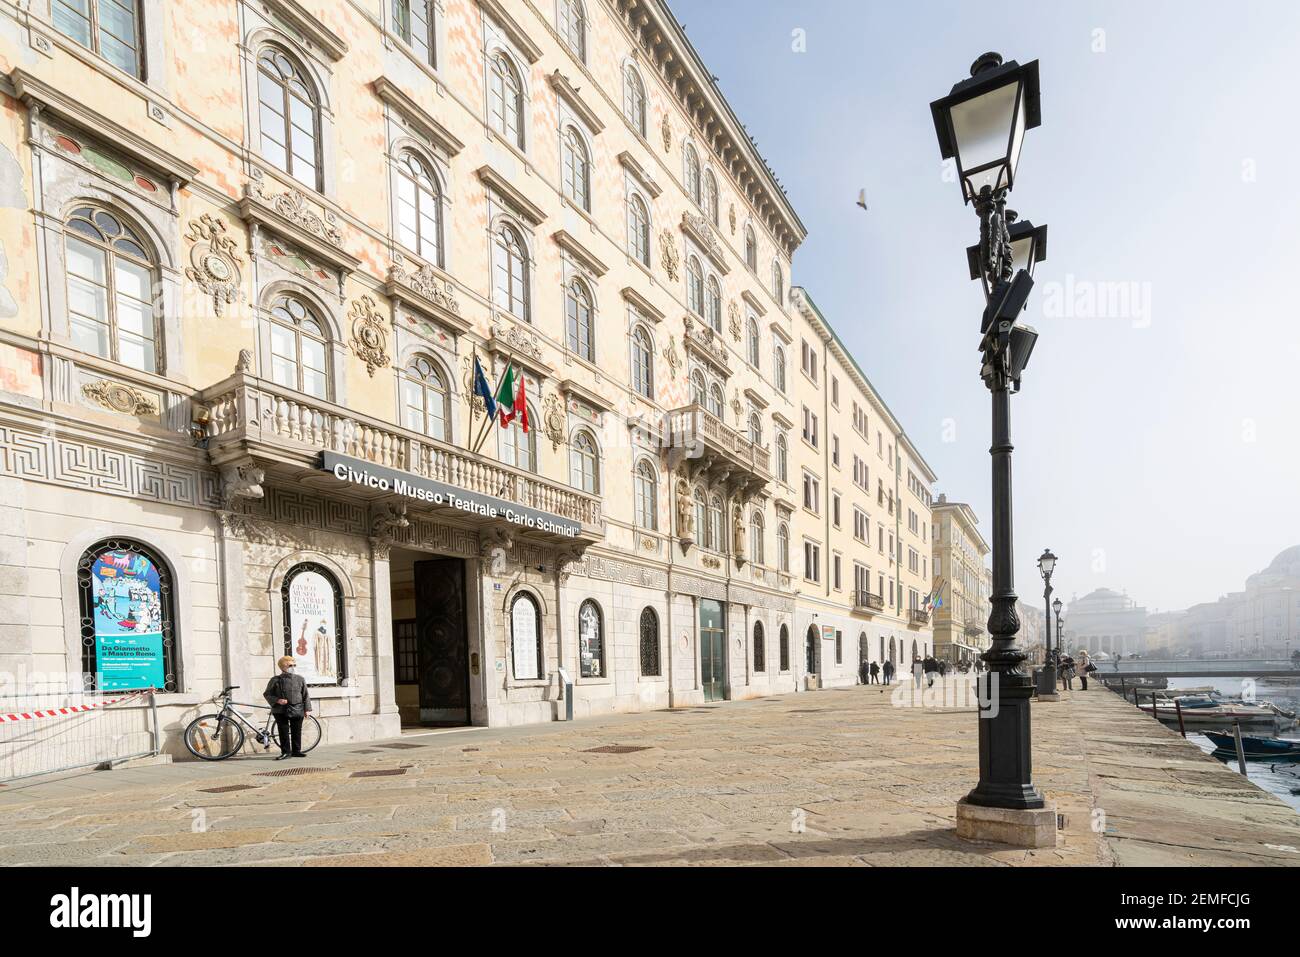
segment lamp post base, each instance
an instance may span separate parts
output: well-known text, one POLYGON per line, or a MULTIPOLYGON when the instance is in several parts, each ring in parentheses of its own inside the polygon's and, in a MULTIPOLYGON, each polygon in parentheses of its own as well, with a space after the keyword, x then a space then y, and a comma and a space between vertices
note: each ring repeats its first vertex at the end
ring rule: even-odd
POLYGON ((1018 809, 987 807, 971 804, 965 798, 957 804, 957 837, 970 841, 996 843, 1026 848, 1044 848, 1055 847, 1057 842, 1057 817, 1054 804, 1032 809, 1018 809))
POLYGON ((1036 688, 1036 698, 1041 701, 1060 701, 1060 696, 1057 690, 1057 675, 1054 668, 1044 667, 1036 672, 1037 683, 1036 688))

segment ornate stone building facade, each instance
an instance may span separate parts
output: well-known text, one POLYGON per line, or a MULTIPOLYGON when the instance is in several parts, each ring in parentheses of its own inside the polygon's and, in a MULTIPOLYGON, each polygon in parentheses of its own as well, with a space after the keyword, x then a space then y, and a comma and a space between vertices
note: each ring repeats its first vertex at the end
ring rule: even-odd
MULTIPOLYGON (((940 494, 933 508, 932 552, 936 582, 934 595, 938 603, 934 613, 935 646, 940 657, 950 662, 971 661, 992 645, 987 633, 987 622, 990 614, 991 574, 985 560, 991 550, 978 529, 978 517, 968 504, 948 501, 946 494, 940 494)), ((1021 631, 1022 643, 1028 637, 1021 631)))
MULTIPOLYGON (((139 0, 133 18, 107 0, 0 4, 0 51, 9 71, 0 86, 0 263, 0 487, 3 491, 1 670, 93 681, 98 690, 154 684, 169 739, 226 685, 255 700, 279 655, 292 654, 311 681, 328 740, 367 740, 413 724, 503 724, 552 720, 564 714, 562 672, 572 679, 576 715, 643 709, 787 691, 807 684, 798 587, 777 538, 806 535, 776 473, 774 435, 794 427, 799 375, 786 358, 811 319, 790 298, 790 262, 806 231, 665 4, 657 0, 359 0, 234 0, 188 5, 139 0), (476 363, 491 389, 513 368, 529 426, 492 424, 474 391, 476 363)), ((882 403, 874 419, 891 456, 889 509, 876 509, 903 554, 904 471, 926 490, 933 477, 882 403)), ((926 576, 897 568, 890 548, 888 627, 903 642, 929 633, 906 615, 926 576)), ((871 391, 838 346, 846 397, 871 391)))

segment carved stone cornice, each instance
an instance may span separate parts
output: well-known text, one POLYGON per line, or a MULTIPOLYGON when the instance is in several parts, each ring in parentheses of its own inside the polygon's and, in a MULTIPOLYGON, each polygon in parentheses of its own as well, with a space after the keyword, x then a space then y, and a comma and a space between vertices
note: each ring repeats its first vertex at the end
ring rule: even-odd
POLYGON ((264 497, 263 483, 265 479, 265 471, 250 459, 224 464, 220 470, 220 500, 223 509, 230 510, 239 499, 258 500, 264 497))
POLYGON ((752 310, 760 317, 765 315, 766 310, 760 299, 747 289, 741 290, 741 297, 752 310))
POLYGON ((421 106, 404 90, 388 77, 382 76, 372 81, 372 88, 381 101, 399 112, 439 149, 449 156, 456 156, 463 148, 464 144, 431 114, 421 106))
POLYGON ((504 202, 513 208, 534 226, 540 225, 546 218, 546 213, 504 177, 490 166, 485 164, 476 170, 476 174, 481 181, 504 202))
POLYGON ((613 411, 615 407, 613 403, 597 393, 589 389, 572 379, 565 379, 559 383, 560 391, 568 397, 580 401, 593 408, 603 412, 613 411))
POLYGON ((567 230, 561 229, 553 233, 552 237, 557 244, 586 269, 598 277, 603 276, 608 270, 608 266, 598 258, 588 248, 583 245, 567 230))
POLYGON ((142 136, 121 126, 87 106, 83 99, 60 90, 20 68, 16 68, 8 75, 16 96, 30 109, 48 112, 136 160, 179 187, 188 184, 198 173, 198 168, 157 146, 142 136))
POLYGON ((260 226, 281 234, 303 247, 310 253, 326 261, 344 273, 350 273, 360 265, 361 260, 344 250, 342 234, 334 223, 332 212, 315 210, 302 191, 290 187, 279 193, 272 192, 273 187, 260 171, 256 171, 254 178, 245 184, 245 194, 239 205, 240 217, 250 224, 260 226))
POLYGON ((665 317, 664 313, 633 287, 627 286, 621 290, 623 298, 635 307, 642 316, 656 324, 660 323, 665 317))
POLYGON ((342 59, 349 49, 349 44, 297 0, 261 0, 277 16, 283 26, 287 26, 298 34, 298 39, 323 54, 332 61, 336 62, 342 59))
POLYGON ((507 10, 501 0, 477 0, 484 13, 488 15, 527 59, 534 64, 541 58, 542 52, 540 48, 531 38, 529 34, 507 10))
POLYGON ((427 313, 436 321, 448 326, 460 334, 470 330, 471 323, 461 315, 460 305, 455 296, 455 287, 451 280, 426 263, 412 271, 403 256, 395 255, 383 291, 386 296, 415 310, 427 313))
POLYGON ((598 116, 580 96, 569 80, 557 69, 547 77, 549 84, 559 97, 563 99, 578 116, 587 127, 592 134, 597 134, 604 129, 604 125, 598 116))
POLYGON ((254 541, 273 542, 278 541, 280 537, 272 523, 257 519, 245 513, 223 508, 217 511, 223 531, 228 537, 244 541, 254 541))
POLYGON ((685 210, 682 215, 681 229, 697 243, 717 269, 725 276, 730 270, 721 242, 717 237, 712 226, 704 216, 685 210))
POLYGON ((710 326, 688 315, 684 319, 684 333, 683 342, 688 353, 696 355, 711 366, 725 378, 730 376, 731 370, 728 352, 720 334, 716 333, 710 326))
POLYGON ((624 151, 618 154, 619 162, 641 185, 652 198, 657 198, 663 190, 653 178, 641 165, 629 151, 624 151))

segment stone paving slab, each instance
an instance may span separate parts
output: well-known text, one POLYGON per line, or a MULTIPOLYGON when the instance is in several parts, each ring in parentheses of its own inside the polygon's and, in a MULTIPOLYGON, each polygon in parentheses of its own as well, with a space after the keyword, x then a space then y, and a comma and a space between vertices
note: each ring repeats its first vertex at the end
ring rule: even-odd
POLYGON ((281 778, 260 774, 285 767, 261 756, 69 775, 0 789, 0 864, 335 866, 554 865, 835 866, 1300 865, 1300 814, 1106 690, 1063 693, 1061 702, 1034 702, 1035 781, 1062 816, 1057 847, 1032 851, 962 841, 955 836, 955 804, 976 782, 977 717, 970 709, 897 707, 879 689, 850 688, 778 696, 702 709, 609 716, 576 722, 403 737, 421 747, 394 751, 357 743, 323 747, 291 765, 322 772, 281 778), (351 778, 354 771, 398 768, 406 773, 389 778, 351 778), (614 743, 647 749, 623 754, 590 752, 614 743), (250 789, 211 794, 205 788, 250 784, 250 789), (195 830, 195 811, 202 811, 205 826, 195 830))

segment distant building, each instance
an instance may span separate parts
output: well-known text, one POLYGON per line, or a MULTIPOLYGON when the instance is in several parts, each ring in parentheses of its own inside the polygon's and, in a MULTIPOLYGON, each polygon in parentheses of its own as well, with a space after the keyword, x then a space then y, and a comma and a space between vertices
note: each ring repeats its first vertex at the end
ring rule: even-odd
POLYGON ((1073 651, 1085 649, 1094 654, 1120 655, 1145 654, 1147 646, 1147 610, 1125 595, 1106 588, 1101 588, 1070 602, 1065 615, 1068 647, 1073 651))
POLYGON ((984 560, 991 550, 977 528, 978 520, 972 508, 967 504, 948 501, 945 494, 940 494, 931 509, 933 525, 932 554, 935 580, 932 593, 934 650, 937 656, 952 662, 973 658, 988 649, 990 643, 986 629, 990 609, 991 577, 984 560))

